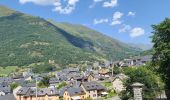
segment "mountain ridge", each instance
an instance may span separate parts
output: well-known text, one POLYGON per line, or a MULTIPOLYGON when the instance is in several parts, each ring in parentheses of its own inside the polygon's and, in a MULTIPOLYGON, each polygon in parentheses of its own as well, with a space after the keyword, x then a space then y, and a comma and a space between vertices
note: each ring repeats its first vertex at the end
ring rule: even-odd
POLYGON ((103 34, 89 28, 81 25, 77 25, 62 23, 46 20, 42 18, 33 16, 16 11, 12 10, 11 14, 4 14, 3 12, 9 12, 7 7, 2 13, 0 12, 0 26, 0 66, 23 66, 28 65, 34 63, 44 62, 48 62, 49 60, 53 60, 57 64, 61 65, 74 64, 74 63, 79 64, 83 62, 90 62, 107 60, 111 59, 118 60, 129 56, 138 54, 140 51, 139 49, 133 48, 117 40, 111 38, 103 34))

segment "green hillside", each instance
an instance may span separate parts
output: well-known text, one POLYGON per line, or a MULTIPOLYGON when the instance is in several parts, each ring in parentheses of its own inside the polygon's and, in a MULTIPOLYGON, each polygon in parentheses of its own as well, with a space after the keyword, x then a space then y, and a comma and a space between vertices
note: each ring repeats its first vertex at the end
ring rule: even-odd
POLYGON ((139 50, 130 47, 125 44, 111 38, 93 30, 88 28, 81 25, 75 25, 67 23, 59 23, 52 21, 48 21, 41 18, 28 15, 8 9, 4 7, 0 6, 0 66, 22 66, 29 65, 33 63, 47 62, 50 60, 54 60, 56 64, 62 65, 73 64, 87 61, 91 62, 105 59, 109 59, 118 60, 127 56, 132 55, 139 53, 139 50), (10 13, 4 13, 8 11, 10 13))
POLYGON ((0 5, 0 17, 4 16, 8 16, 17 11, 12 10, 0 5))

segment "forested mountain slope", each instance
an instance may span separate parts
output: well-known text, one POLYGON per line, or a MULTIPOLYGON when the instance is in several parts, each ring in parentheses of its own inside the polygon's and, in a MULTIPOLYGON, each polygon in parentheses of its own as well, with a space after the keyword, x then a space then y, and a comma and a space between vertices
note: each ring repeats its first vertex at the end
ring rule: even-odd
POLYGON ((140 50, 135 48, 133 48, 124 43, 118 41, 102 34, 96 31, 81 25, 75 25, 67 23, 59 23, 52 21, 46 20, 42 18, 32 16, 15 11, 2 6, 0 6, 0 66, 22 66, 40 62, 47 62, 50 60, 54 60, 56 64, 64 65, 78 63, 88 61, 90 62, 95 61, 106 59, 118 60, 122 58, 126 57, 130 55, 138 54, 140 50))

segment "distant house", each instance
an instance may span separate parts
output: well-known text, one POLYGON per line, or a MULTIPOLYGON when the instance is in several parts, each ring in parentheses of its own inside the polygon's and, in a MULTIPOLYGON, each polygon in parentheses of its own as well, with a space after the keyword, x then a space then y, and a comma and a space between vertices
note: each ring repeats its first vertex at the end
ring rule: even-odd
MULTIPOLYGON (((54 87, 53 89, 47 88, 41 88, 43 89, 38 89, 37 96, 37 100, 59 100, 59 93, 54 87)), ((36 90, 32 88, 26 87, 22 87, 22 88, 18 90, 17 95, 17 99, 15 100, 36 100, 36 90)))
POLYGON ((98 73, 99 73, 99 76, 110 77, 110 73, 111 74, 109 70, 110 69, 103 68, 101 69, 100 69, 98 73))
POLYGON ((10 87, 0 87, 0 96, 4 96, 5 95, 13 93, 12 92, 10 87))
POLYGON ((82 100, 86 98, 87 98, 86 94, 82 88, 80 87, 71 87, 67 89, 66 89, 63 96, 63 100, 82 100))
POLYGON ((57 84, 60 82, 58 78, 51 78, 49 79, 50 87, 56 87, 56 83, 57 84))
POLYGON ((5 83, 9 84, 15 81, 10 77, 0 77, 0 83, 6 82, 5 83))
POLYGON ((95 79, 93 73, 91 73, 86 76, 87 78, 87 80, 88 82, 95 81, 95 79))
POLYGON ((59 81, 68 81, 68 78, 65 76, 59 76, 58 79, 59 77, 59 81))
POLYGON ((3 87, 10 87, 10 84, 7 82, 3 82, 1 83, 0 84, 0 88, 3 87))
POLYGON ((32 81, 32 77, 33 78, 30 74, 29 76, 26 76, 24 77, 25 81, 32 81))
POLYGON ((85 92, 88 98, 89 97, 93 99, 98 99, 102 97, 103 93, 105 94, 106 92, 106 88, 100 84, 99 83, 92 81, 94 82, 85 82, 81 84, 81 86, 85 92))
POLYGON ((122 74, 117 74, 119 75, 116 75, 112 82, 113 88, 117 93, 119 93, 124 90, 125 90, 125 87, 123 83, 125 82, 122 82, 128 78, 126 75, 122 74))
POLYGON ((59 98, 62 99, 63 99, 64 92, 69 88, 70 88, 71 84, 70 86, 66 85, 68 86, 65 86, 60 89, 59 90, 59 98))
POLYGON ((148 56, 136 57, 129 59, 125 59, 119 63, 120 67, 130 67, 135 66, 136 67, 146 65, 146 63, 152 60, 152 55, 146 55, 148 56))
POLYGON ((70 81, 68 86, 73 87, 79 87, 82 82, 73 80, 74 81, 70 81))
POLYGON ((63 69, 65 70, 61 71, 67 74, 78 73, 79 72, 79 68, 66 68, 68 69, 63 69))
POLYGON ((19 80, 25 77, 21 74, 16 74, 12 76, 13 80, 19 80))
POLYGON ((34 83, 25 83, 21 86, 24 87, 36 88, 36 84, 34 83))
POLYGON ((83 75, 75 75, 71 77, 70 80, 71 82, 73 80, 81 82, 87 82, 87 77, 86 77, 83 75))

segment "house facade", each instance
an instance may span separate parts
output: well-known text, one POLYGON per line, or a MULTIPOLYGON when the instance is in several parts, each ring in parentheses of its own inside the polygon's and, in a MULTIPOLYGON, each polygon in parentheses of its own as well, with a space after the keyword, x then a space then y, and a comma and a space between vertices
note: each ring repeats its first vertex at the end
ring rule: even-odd
POLYGON ((112 82, 113 89, 118 93, 119 93, 124 90, 125 90, 124 82, 122 81, 124 81, 129 78, 125 75, 123 74, 119 74, 117 75, 116 75, 112 82))
POLYGON ((87 97, 90 98, 94 99, 95 100, 100 99, 102 97, 102 93, 105 92, 106 92, 106 88, 100 84, 94 81, 92 82, 85 82, 81 84, 81 86, 85 92, 87 97))
POLYGON ((87 98, 87 96, 83 89, 80 87, 71 87, 69 88, 65 91, 63 96, 63 100, 83 100, 87 98))
POLYGON ((17 93, 17 95, 16 100, 59 100, 59 93, 54 89, 45 88, 41 89, 38 89, 37 94, 37 99, 36 96, 36 90, 32 88, 24 87, 22 87, 17 93))

